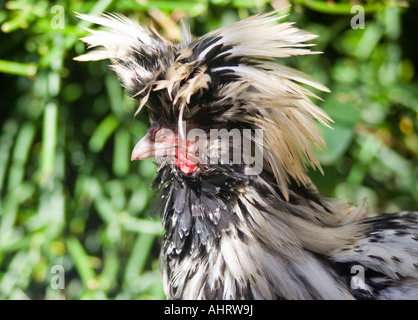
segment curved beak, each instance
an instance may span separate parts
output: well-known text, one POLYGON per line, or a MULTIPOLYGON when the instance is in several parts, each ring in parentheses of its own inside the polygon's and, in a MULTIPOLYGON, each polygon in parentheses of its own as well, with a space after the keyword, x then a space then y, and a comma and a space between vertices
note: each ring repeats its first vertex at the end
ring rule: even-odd
POLYGON ((131 155, 131 161, 136 160, 140 160, 150 158, 155 156, 155 150, 156 148, 155 143, 156 142, 151 140, 148 134, 147 134, 136 144, 131 155))
POLYGON ((150 128, 147 133, 135 146, 131 155, 131 161, 136 160, 141 160, 153 157, 161 157, 175 154, 176 140, 175 133, 168 129, 157 127, 154 123, 150 128))

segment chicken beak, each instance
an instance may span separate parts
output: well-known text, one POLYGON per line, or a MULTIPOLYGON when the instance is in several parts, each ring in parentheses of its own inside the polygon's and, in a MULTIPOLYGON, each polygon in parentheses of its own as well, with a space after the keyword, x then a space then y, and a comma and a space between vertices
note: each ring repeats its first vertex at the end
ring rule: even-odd
POLYGON ((175 153, 176 142, 175 135, 172 131, 167 129, 158 127, 157 125, 153 124, 146 134, 135 146, 132 153, 131 157, 131 161, 136 160, 141 160, 153 157, 163 157, 169 155, 174 155, 175 153))
POLYGON ((153 157, 155 156, 156 145, 155 141, 151 140, 148 134, 147 134, 136 144, 131 155, 131 161, 136 160, 141 160, 153 157))

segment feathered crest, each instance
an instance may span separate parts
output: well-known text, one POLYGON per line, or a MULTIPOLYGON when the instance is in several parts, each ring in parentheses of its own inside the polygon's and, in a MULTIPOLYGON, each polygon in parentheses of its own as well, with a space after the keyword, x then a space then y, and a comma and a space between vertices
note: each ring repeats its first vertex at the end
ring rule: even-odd
POLYGON ((76 13, 76 17, 104 27, 108 30, 94 30, 82 27, 91 34, 81 39, 88 45, 88 48, 98 48, 75 58, 78 61, 94 61, 108 59, 112 62, 111 68, 116 72, 124 87, 128 89, 130 95, 136 98, 140 99, 140 106, 137 111, 137 114, 147 101, 151 90, 159 73, 173 63, 173 54, 170 54, 174 49, 171 43, 163 39, 154 29, 150 30, 145 29, 136 22, 122 15, 109 13, 98 16, 94 16, 76 13))
POLYGON ((323 91, 329 90, 312 80, 304 73, 271 61, 277 58, 284 58, 296 55, 317 54, 305 42, 314 39, 315 35, 294 27, 291 22, 277 23, 282 18, 273 12, 255 16, 216 30, 192 42, 190 35, 186 33, 185 40, 180 45, 176 45, 164 39, 154 31, 148 31, 135 22, 123 16, 112 14, 107 14, 97 17, 78 14, 79 18, 107 27, 108 31, 98 31, 87 29, 91 35, 81 39, 91 47, 103 47, 76 58, 80 61, 110 59, 123 84, 140 103, 137 112, 146 104, 151 108, 168 108, 167 113, 175 110, 178 129, 182 133, 182 122, 190 120, 196 113, 196 108, 201 109, 204 117, 207 109, 209 116, 214 110, 221 111, 219 119, 237 122, 244 122, 265 130, 264 141, 255 141, 264 146, 264 158, 268 165, 266 169, 273 172, 285 197, 288 198, 287 185, 290 177, 299 183, 306 184, 306 160, 311 166, 321 169, 313 150, 325 145, 320 133, 314 122, 315 119, 326 126, 331 120, 325 112, 316 106, 308 97, 319 98, 298 83, 302 83, 323 91), (151 101, 153 95, 162 102, 155 106, 151 101))

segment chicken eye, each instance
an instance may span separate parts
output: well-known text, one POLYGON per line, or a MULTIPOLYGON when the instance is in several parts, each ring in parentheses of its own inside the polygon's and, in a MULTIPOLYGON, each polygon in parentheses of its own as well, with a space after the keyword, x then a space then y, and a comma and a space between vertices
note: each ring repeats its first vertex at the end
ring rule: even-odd
POLYGON ((161 129, 161 125, 162 121, 161 116, 158 120, 153 122, 151 126, 148 130, 148 134, 150 135, 152 140, 155 140, 155 136, 157 132, 157 131, 161 129))

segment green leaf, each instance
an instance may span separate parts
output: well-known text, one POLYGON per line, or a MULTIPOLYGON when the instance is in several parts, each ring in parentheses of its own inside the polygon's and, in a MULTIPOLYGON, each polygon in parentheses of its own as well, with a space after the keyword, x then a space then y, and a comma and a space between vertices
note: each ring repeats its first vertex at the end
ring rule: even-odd
POLYGON ((75 263, 75 266, 80 276, 82 281, 85 288, 90 289, 93 287, 91 283, 95 281, 95 273, 89 261, 89 257, 81 244, 78 239, 74 237, 67 238, 67 245, 68 251, 72 258, 75 263))
POLYGON ((124 281, 123 286, 130 286, 133 279, 137 278, 142 272, 149 255, 149 251, 150 251, 155 239, 155 235, 142 233, 138 235, 138 236, 134 246, 132 250, 125 270, 124 281))
POLYGON ((42 145, 41 173, 41 181, 45 182, 54 172, 57 141, 58 114, 58 105, 54 102, 49 102, 46 106, 44 112, 43 124, 42 145))
POLYGON ((130 137, 129 133, 126 129, 122 128, 115 133, 114 146, 113 160, 112 165, 113 171, 115 175, 120 177, 125 176, 129 172, 130 164, 130 156, 131 152, 130 137))
POLYGON ((321 128, 327 147, 327 149, 323 150, 318 153, 318 158, 322 164, 327 165, 334 164, 348 148, 354 136, 352 128, 344 126, 338 125, 333 125, 333 130, 326 128, 321 128))
POLYGON ((163 235, 163 229, 162 225, 160 221, 153 221, 142 219, 135 218, 128 215, 125 215, 121 223, 123 227, 126 231, 130 231, 149 234, 158 235, 163 235))
POLYGON ((0 72, 11 74, 26 76, 31 77, 35 75, 37 71, 37 67, 35 64, 31 63, 22 63, 3 60, 0 60, 0 72))
POLYGON ((327 165, 334 164, 348 149, 354 137, 354 124, 359 120, 359 113, 354 103, 355 96, 349 89, 342 87, 337 87, 327 99, 323 106, 323 108, 331 117, 335 122, 332 126, 333 130, 322 126, 320 128, 324 137, 327 147, 328 148, 319 152, 318 157, 322 164, 327 165))
POLYGON ((13 120, 9 120, 4 123, 3 128, 3 133, 0 137, 0 195, 3 188, 4 183, 8 167, 9 167, 9 160, 11 156, 11 152, 13 144, 14 138, 18 129, 17 123, 13 120))
MULTIPOLYGON (((351 9, 352 11, 353 4, 349 3, 342 3, 326 1, 314 0, 296 0, 297 3, 304 5, 309 8, 313 10, 327 14, 342 15, 348 15, 352 14, 351 9)), ((390 1, 385 2, 387 3, 373 3, 362 5, 363 9, 365 13, 369 13, 377 11, 382 9, 386 6, 396 6, 397 4, 390 1)))
POLYGON ((107 141, 110 137, 116 130, 120 123, 118 119, 112 114, 110 114, 103 119, 101 123, 97 126, 90 139, 89 144, 90 149, 94 152, 98 152, 102 150, 107 141))
POLYGON ((8 189, 10 190, 18 186, 23 182, 24 178, 25 170, 25 166, 27 162, 35 135, 36 131, 35 127, 32 122, 27 122, 22 125, 17 136, 14 146, 12 161, 8 177, 8 189))
POLYGON ((106 248, 104 255, 104 264, 103 269, 99 277, 100 286, 106 292, 117 286, 117 277, 120 265, 119 259, 116 248, 106 248))

